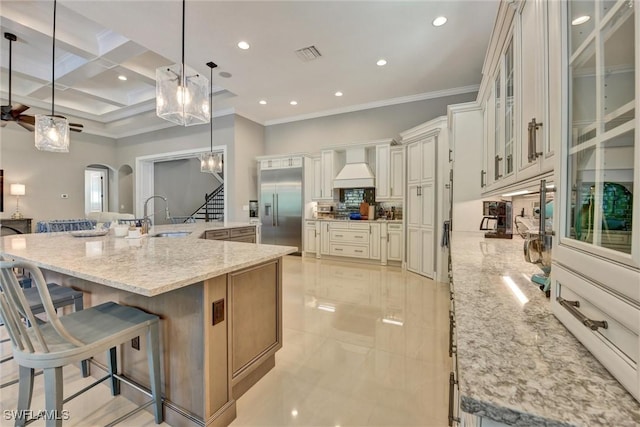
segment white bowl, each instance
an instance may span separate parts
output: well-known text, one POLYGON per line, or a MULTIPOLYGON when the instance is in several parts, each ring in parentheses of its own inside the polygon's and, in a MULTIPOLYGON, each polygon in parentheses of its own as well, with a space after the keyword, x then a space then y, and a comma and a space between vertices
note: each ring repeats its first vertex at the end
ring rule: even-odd
POLYGON ((114 235, 117 237, 122 237, 127 236, 129 228, 128 226, 118 226, 114 227, 114 235))

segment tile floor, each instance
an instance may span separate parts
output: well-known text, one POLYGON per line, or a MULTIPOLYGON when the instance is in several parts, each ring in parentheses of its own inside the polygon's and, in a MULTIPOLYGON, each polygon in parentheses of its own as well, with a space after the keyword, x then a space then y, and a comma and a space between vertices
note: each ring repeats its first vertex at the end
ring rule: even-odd
MULTIPOLYGON (((231 426, 404 426, 439 427, 447 425, 448 377, 451 363, 447 353, 448 331, 448 287, 397 268, 287 256, 284 263, 283 302, 284 347, 276 354, 276 367, 237 401, 237 417, 231 426)), ((101 385, 66 404, 72 418, 63 424, 69 426, 104 425, 134 407, 124 397, 108 398, 109 389, 101 385)), ((3 416, 3 410, 15 408, 17 389, 15 385, 0 390, 0 425, 11 425, 3 416)), ((78 367, 66 367, 65 396, 82 387, 88 380, 81 378, 78 367)), ((152 415, 144 412, 119 424, 125 426, 155 426, 152 415)), ((36 378, 36 389, 32 408, 44 408, 42 377, 36 378)), ((16 377, 14 363, 5 363, 1 365, 0 382, 16 377)), ((5 343, 1 353, 6 354, 9 349, 5 343)))

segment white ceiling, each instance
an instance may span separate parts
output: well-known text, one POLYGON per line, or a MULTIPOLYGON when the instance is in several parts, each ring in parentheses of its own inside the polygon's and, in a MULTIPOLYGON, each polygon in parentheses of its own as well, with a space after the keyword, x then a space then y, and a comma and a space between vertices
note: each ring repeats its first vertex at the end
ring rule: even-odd
MULTIPOLYGON (((213 61, 219 65, 214 71, 214 110, 217 116, 234 112, 264 125, 476 90, 481 80, 481 69, 500 0, 382 1, 189 1, 186 5, 185 63, 208 77, 210 72, 205 62, 213 61), (315 45, 323 56, 312 61, 302 62, 294 50, 315 45), (446 25, 435 28, 430 22, 441 14, 449 19, 446 25), (250 42, 251 49, 241 50, 236 46, 241 39, 250 42), (385 67, 375 66, 380 57, 389 61, 385 67), (232 74, 229 78, 220 77, 220 72, 232 74), (343 91, 343 97, 333 96, 336 91, 343 91), (289 105, 295 99, 299 105, 289 105)), ((112 1, 58 0, 56 35, 56 110, 84 124, 86 132, 113 137, 123 137, 172 125, 155 117, 155 68, 181 61, 181 0, 112 1), (118 75, 127 75, 128 81, 117 80, 118 75)), ((0 10, 1 31, 14 33, 18 39, 13 45, 12 102, 29 105, 28 115, 51 108, 51 42, 53 1, 3 1, 0 10)), ((0 41, 1 62, 0 87, 3 104, 7 103, 9 42, 3 37, 0 41)))

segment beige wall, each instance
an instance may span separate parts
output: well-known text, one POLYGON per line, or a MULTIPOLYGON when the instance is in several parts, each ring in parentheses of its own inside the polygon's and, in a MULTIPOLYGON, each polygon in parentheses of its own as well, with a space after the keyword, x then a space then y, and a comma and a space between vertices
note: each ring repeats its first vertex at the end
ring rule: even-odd
POLYGON ((235 220, 240 221, 249 221, 249 212, 244 210, 242 206, 248 206, 250 200, 257 200, 257 165, 255 157, 264 154, 264 149, 265 127, 259 124, 240 116, 236 116, 235 130, 234 163, 229 185, 228 202, 230 207, 233 207, 235 214, 235 220))
POLYGON ((395 105, 306 120, 265 127, 265 155, 308 152, 313 155, 326 147, 360 142, 364 142, 387 138, 396 138, 401 132, 440 116, 447 115, 447 105, 471 101, 475 101, 477 93, 464 94, 395 105))
POLYGON ((10 122, 8 125, 0 129, 0 168, 4 169, 5 213, 0 214, 4 218, 8 218, 15 211, 15 197, 9 195, 9 184, 18 182, 26 185, 26 196, 20 199, 21 210, 26 217, 33 218, 35 224, 37 220, 84 218, 84 168, 91 164, 99 164, 114 167, 116 162, 114 139, 79 133, 71 133, 70 153, 55 153, 38 151, 34 146, 34 133, 27 131, 10 122), (68 198, 62 199, 60 194, 68 194, 68 198))

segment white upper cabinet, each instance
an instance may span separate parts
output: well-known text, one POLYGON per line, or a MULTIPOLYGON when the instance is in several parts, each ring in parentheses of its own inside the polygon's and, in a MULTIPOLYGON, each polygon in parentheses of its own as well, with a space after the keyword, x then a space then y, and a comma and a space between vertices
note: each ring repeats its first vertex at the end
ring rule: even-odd
POLYGON ((313 168, 313 179, 312 194, 312 198, 314 201, 322 198, 321 188, 322 190, 322 167, 321 158, 317 157, 312 159, 313 163, 312 170, 313 168))
POLYGON ((269 169, 294 168, 297 167, 302 167, 303 163, 303 156, 285 156, 287 157, 276 158, 260 159, 260 169, 264 170, 269 169))
POLYGON ((376 145, 376 200, 402 200, 404 193, 404 149, 400 146, 392 146, 389 144, 376 145))
POLYGON ((390 193, 389 198, 402 200, 404 193, 404 151, 403 147, 392 147, 390 151, 390 193))
POLYGON ((376 189, 376 200, 387 200, 390 196, 390 144, 383 144, 375 146, 376 161, 375 159, 376 169, 375 177, 376 189))
POLYGON ((554 147, 550 138, 549 113, 549 34, 548 0, 523 0, 518 2, 502 2, 498 14, 498 20, 486 58, 479 100, 485 113, 484 146, 482 164, 482 188, 485 195, 499 194, 502 189, 528 185, 542 177, 549 177, 554 167, 554 147))
POLYGON ((527 0, 522 3, 516 24, 519 28, 517 32, 520 49, 518 49, 519 76, 518 85, 520 103, 519 122, 519 141, 518 180, 526 179, 553 170, 553 150, 551 146, 549 137, 548 108, 548 17, 548 2, 540 0, 527 0))
POLYGON ((335 177, 343 165, 340 161, 340 155, 334 150, 323 150, 321 153, 321 176, 320 195, 319 200, 333 200, 333 182, 335 177))

